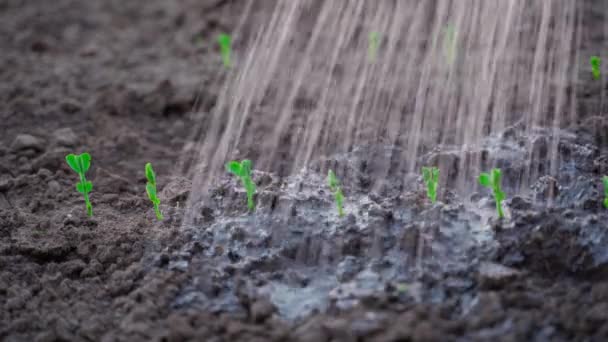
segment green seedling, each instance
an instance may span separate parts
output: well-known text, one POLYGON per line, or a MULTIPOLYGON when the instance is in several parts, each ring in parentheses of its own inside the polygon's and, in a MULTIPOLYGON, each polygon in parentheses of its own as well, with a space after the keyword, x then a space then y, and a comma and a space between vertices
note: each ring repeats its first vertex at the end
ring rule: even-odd
POLYGON ((427 195, 433 204, 436 202, 438 182, 440 173, 438 167, 422 167, 423 178, 427 189, 427 195))
POLYGON ((239 163, 238 161, 232 161, 226 164, 227 171, 237 176, 241 179, 243 185, 246 191, 247 197, 247 202, 249 210, 252 211, 255 209, 255 204, 252 196, 256 193, 256 188, 255 184, 251 178, 251 170, 252 168, 250 160, 244 160, 239 163))
POLYGON ((327 179, 328 185, 331 191, 334 195, 334 197, 338 211, 339 218, 344 216, 343 205, 344 197, 340 185, 339 187, 339 182, 333 171, 329 169, 327 179))
POLYGON ((227 34, 221 34, 219 35, 217 40, 220 46, 220 49, 224 65, 226 68, 230 68, 231 64, 231 36, 227 34))
POLYGON ((376 57, 379 46, 380 39, 379 38, 379 34, 376 32, 370 32, 369 37, 369 47, 368 52, 369 58, 372 63, 375 62, 376 57))
POLYGON ((70 154, 65 157, 66 161, 69 166, 79 175, 80 181, 76 185, 77 191, 83 194, 85 200, 86 208, 88 216, 93 216, 92 207, 89 198, 89 194, 92 190, 93 187, 92 182, 86 180, 85 174, 90 167, 91 157, 89 153, 83 153, 79 155, 70 154))
POLYGON ((603 181, 604 191, 604 199, 603 203, 605 208, 608 208, 608 176, 604 176, 602 180, 603 181))
POLYGON ((148 196, 153 205, 156 215, 156 216, 159 221, 163 221, 163 216, 159 208, 160 204, 160 200, 157 195, 156 178, 155 172, 153 170, 151 163, 146 163, 145 168, 145 175, 147 179, 146 190, 148 196))
POLYGON ((592 67, 592 72, 594 79, 599 80, 600 78, 600 69, 601 61, 600 57, 596 56, 592 56, 590 59, 591 69, 592 67))
POLYGON ((481 173, 479 177, 479 182, 482 186, 491 188, 493 192, 494 197, 499 218, 503 218, 504 216, 501 203, 505 199, 505 195, 501 188, 501 169, 492 169, 491 173, 481 173))

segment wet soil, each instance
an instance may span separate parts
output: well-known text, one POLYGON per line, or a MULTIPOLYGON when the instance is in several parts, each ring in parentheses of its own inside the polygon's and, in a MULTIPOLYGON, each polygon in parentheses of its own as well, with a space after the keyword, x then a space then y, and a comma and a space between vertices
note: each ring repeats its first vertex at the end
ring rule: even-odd
MULTIPOLYGON (((598 100, 604 83, 592 82, 590 74, 583 75, 577 88, 580 122, 561 133, 559 152, 562 167, 556 177, 542 176, 524 189, 517 188, 518 177, 529 167, 525 145, 534 148, 534 169, 547 171, 548 132, 541 129, 524 136, 516 125, 465 154, 446 147, 427 153, 420 163, 456 164, 469 153, 500 155, 498 163, 504 174, 507 220, 495 220, 494 203, 486 188, 475 188, 467 195, 442 190, 437 204, 428 203, 419 175, 389 176, 382 187, 369 188, 373 167, 368 161, 391 157, 394 146, 362 146, 349 153, 324 157, 299 173, 282 178, 258 170, 253 174, 258 187, 256 214, 247 213, 241 184, 227 175, 217 180, 209 193, 210 202, 196 204, 194 225, 184 227, 181 223, 190 186, 182 156, 195 139, 190 128, 200 123, 210 108, 192 114, 194 104, 212 104, 219 90, 215 82, 221 62, 211 38, 234 25, 244 2, 223 0, 80 1, 76 0, 34 1, 0 1, 0 267, 0 341, 604 341, 608 338, 608 213, 601 205, 600 176, 608 173, 607 102, 598 100), (86 217, 81 196, 73 189, 77 178, 64 161, 67 152, 91 152, 94 218, 86 217), (157 222, 145 193, 144 163, 151 161, 156 169, 165 221, 157 222), (345 218, 338 217, 324 178, 328 166, 338 170, 348 199, 345 218), (548 194, 556 194, 552 207, 546 205, 548 194)), ((600 43, 602 1, 586 1, 583 53, 600 43)))

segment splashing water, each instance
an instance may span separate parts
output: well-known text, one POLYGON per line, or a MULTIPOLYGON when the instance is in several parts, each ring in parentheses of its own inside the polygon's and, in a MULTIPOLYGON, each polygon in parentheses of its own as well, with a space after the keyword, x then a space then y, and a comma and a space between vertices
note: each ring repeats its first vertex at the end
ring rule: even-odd
MULTIPOLYGON (((491 168, 500 156, 479 153, 482 139, 516 123, 526 132, 540 126, 557 130, 576 121, 576 81, 579 71, 579 55, 581 8, 572 0, 538 1, 503 0, 400 0, 390 1, 338 0, 256 1, 250 0, 244 10, 241 22, 232 34, 235 45, 231 70, 223 70, 225 79, 216 103, 203 126, 194 129, 200 133, 190 203, 201 201, 212 181, 223 172, 223 164, 231 158, 247 158, 255 161, 256 168, 285 176, 293 173, 320 157, 353 150, 357 146, 376 144, 396 146, 389 159, 370 154, 374 180, 401 172, 418 172, 420 157, 441 146, 454 146, 461 152, 458 160, 436 161, 450 188, 463 189, 475 182, 480 170, 491 168), (368 55, 370 33, 379 37, 372 64, 368 55)), ((549 159, 550 171, 530 167, 519 177, 520 187, 526 187, 543 172, 557 173, 559 162, 557 155, 558 139, 553 138, 548 151, 529 153, 528 159, 543 158, 549 159)))

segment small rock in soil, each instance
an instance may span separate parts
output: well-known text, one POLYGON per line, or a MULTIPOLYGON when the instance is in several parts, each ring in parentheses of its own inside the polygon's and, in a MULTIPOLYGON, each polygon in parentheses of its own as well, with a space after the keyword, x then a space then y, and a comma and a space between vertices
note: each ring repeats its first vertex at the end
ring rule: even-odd
POLYGON ((261 299, 256 301, 255 301, 251 307, 251 317, 253 321, 257 323, 261 323, 265 321, 270 317, 276 312, 276 307, 269 300, 265 299, 261 299))
POLYGON ((44 144, 42 140, 34 136, 27 134, 19 134, 13 141, 10 148, 14 151, 18 151, 28 149, 32 149, 38 151, 44 151, 44 144))
POLYGON ((481 288, 485 289, 501 287, 507 283, 515 279, 521 272, 513 268, 508 267, 503 265, 491 262, 482 262, 479 267, 478 280, 481 288))
POLYGON ((56 141, 58 145, 67 147, 71 147, 76 146, 77 142, 78 142, 78 138, 72 129, 68 127, 64 128, 62 128, 57 130, 53 133, 53 137, 54 141, 56 141))
POLYGON ((4 192, 12 188, 14 184, 14 182, 12 178, 11 178, 7 175, 4 175, 0 176, 0 192, 4 192))

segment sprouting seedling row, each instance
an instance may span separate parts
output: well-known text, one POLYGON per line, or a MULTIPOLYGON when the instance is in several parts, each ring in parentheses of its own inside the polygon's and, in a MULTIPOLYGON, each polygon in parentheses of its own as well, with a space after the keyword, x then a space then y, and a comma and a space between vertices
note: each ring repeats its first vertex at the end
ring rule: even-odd
MULTIPOLYGON (((85 152, 79 155, 70 154, 65 157, 67 163, 79 176, 79 181, 76 185, 77 191, 83 195, 88 216, 93 216, 92 206, 89 195, 93 188, 92 182, 87 180, 85 175, 91 164, 91 155, 85 152)), ((251 160, 244 160, 240 162, 234 160, 226 164, 227 171, 239 177, 246 191, 248 210, 255 211, 254 195, 256 191, 256 186, 251 177, 252 165, 251 160)), ((496 168, 487 173, 481 173, 478 179, 480 184, 491 189, 494 197, 499 218, 504 218, 502 205, 505 195, 501 188, 501 170, 496 168)), ((163 216, 160 210, 160 200, 157 195, 156 176, 150 163, 145 164, 145 174, 147 181, 146 192, 152 204, 158 220, 163 220, 163 216)), ((436 167, 423 167, 422 172, 427 191, 427 195, 432 203, 436 202, 440 170, 436 167)), ((333 171, 328 170, 327 183, 334 197, 339 216, 344 217, 343 203, 344 196, 338 179, 333 171)), ((603 206, 608 209, 608 176, 603 176, 602 180, 604 192, 603 206)))

